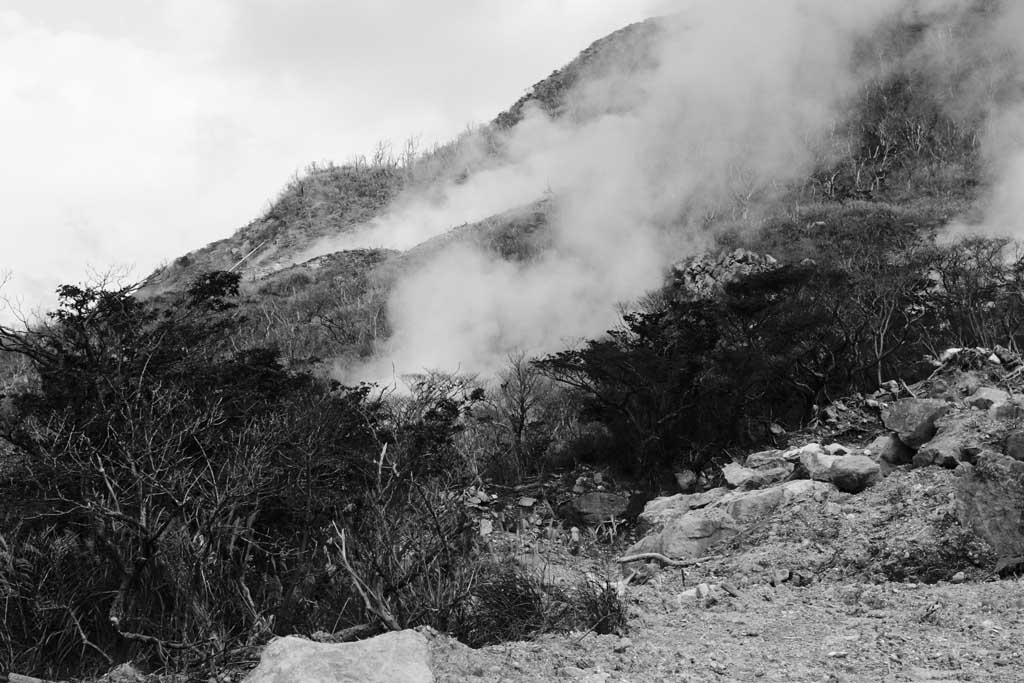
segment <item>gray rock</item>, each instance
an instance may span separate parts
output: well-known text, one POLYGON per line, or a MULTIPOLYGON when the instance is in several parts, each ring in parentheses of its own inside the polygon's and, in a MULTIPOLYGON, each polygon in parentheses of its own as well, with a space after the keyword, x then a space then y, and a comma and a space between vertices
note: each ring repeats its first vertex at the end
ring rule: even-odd
POLYGON ((858 493, 879 482, 881 478, 880 465, 868 457, 860 455, 847 455, 837 457, 831 464, 830 478, 833 485, 841 491, 849 493, 858 493))
POLYGON ((736 488, 745 489, 759 489, 786 479, 794 471, 794 465, 781 459, 776 467, 752 468, 742 466, 736 463, 730 463, 723 468, 723 475, 729 485, 736 488))
POLYGON ((244 680, 248 683, 432 683, 434 679, 430 665, 430 655, 425 637, 416 631, 407 630, 387 633, 364 641, 336 644, 318 643, 292 636, 275 639, 265 648, 259 664, 244 680))
POLYGON ((1024 557, 1024 463, 1005 455, 981 453, 973 465, 965 463, 956 469, 957 477, 955 491, 958 516, 962 526, 972 530, 987 541, 1001 559, 1024 557))
POLYGON ((917 399, 909 398, 898 400, 882 412, 883 422, 887 428, 897 433, 901 442, 912 449, 917 449, 933 437, 936 431, 935 421, 950 409, 945 401, 938 399, 917 399))
POLYGON ((877 437, 866 449, 872 457, 891 466, 898 466, 911 464, 913 456, 913 451, 900 441, 895 435, 890 434, 877 437))
POLYGON ((729 489, 720 487, 703 492, 692 494, 678 494, 671 496, 655 498, 646 504, 644 510, 639 516, 638 522, 642 530, 660 527, 672 520, 683 516, 691 510, 703 508, 713 503, 729 493, 729 489))
POLYGON ((660 553, 672 558, 689 559, 703 556, 711 545, 735 535, 740 531, 739 525, 726 511, 718 507, 694 510, 668 521, 661 530, 643 538, 628 549, 626 555, 651 552, 660 553))
POLYGON ((1007 403, 1010 399, 1010 394, 1004 390, 993 387, 981 387, 970 396, 965 401, 968 406, 982 410, 987 410, 994 405, 1007 403))
POLYGON ((833 443, 827 445, 822 448, 824 452, 829 455, 846 455, 850 453, 850 450, 846 447, 838 443, 833 443))
POLYGON ((820 451, 809 450, 801 454, 800 459, 800 465, 806 472, 809 478, 816 481, 831 482, 831 469, 832 465, 837 458, 846 456, 838 456, 828 455, 820 451))
POLYGON ((988 428, 987 416, 975 411, 967 411, 944 416, 936 422, 937 432, 931 440, 921 446, 913 458, 913 464, 918 467, 933 465, 953 469, 962 461, 969 460, 984 448, 979 436, 988 428))
POLYGON ((683 471, 674 473, 674 477, 681 492, 686 493, 690 493, 694 491, 697 486, 698 478, 697 474, 690 470, 685 470, 683 471))
POLYGON ((787 462, 782 451, 776 450, 769 450, 751 454, 747 456, 744 463, 746 467, 755 469, 766 468, 775 468, 787 462))
POLYGON ((590 526, 596 526, 607 521, 612 517, 621 518, 624 514, 628 506, 628 499, 616 494, 604 492, 592 492, 574 498, 559 506, 559 514, 562 518, 574 523, 590 526))

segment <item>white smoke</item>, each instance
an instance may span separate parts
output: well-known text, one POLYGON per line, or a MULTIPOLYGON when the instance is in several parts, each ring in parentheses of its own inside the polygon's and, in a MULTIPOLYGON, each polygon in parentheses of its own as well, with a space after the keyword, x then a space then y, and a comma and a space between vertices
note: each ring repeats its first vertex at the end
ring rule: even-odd
MULTIPOLYGON (((395 332, 379 353, 377 361, 344 378, 376 380, 426 369, 491 373, 513 349, 535 354, 554 351, 579 338, 600 334, 617 322, 617 303, 630 301, 661 283, 665 267, 708 239, 700 229, 700 216, 720 206, 771 193, 772 188, 807 176, 831 128, 844 117, 842 109, 863 82, 851 69, 856 42, 909 12, 933 12, 970 4, 951 0, 866 0, 859 2, 796 0, 716 0, 696 3, 686 13, 667 19, 657 47, 657 68, 637 74, 613 75, 575 90, 571 108, 591 116, 551 119, 538 110, 530 111, 507 140, 508 162, 449 188, 440 202, 403 205, 358 237, 364 244, 406 248, 461 223, 477 220, 537 199, 548 189, 556 199, 552 217, 553 247, 538 260, 511 264, 468 245, 451 246, 400 279, 389 301, 389 315, 395 332)), ((1020 179, 1024 177, 1024 156, 1007 160, 1006 189, 997 189, 995 205, 1001 213, 1021 215, 1020 179)), ((1021 117, 1006 113, 1006 127, 1019 134, 1021 117)))

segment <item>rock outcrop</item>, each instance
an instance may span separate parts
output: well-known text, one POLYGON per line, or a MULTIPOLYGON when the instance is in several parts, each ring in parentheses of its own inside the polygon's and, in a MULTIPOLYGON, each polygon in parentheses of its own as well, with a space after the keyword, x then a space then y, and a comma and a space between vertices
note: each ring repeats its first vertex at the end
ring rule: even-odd
POLYGON ((434 681, 426 638, 416 631, 407 630, 387 633, 362 641, 336 644, 315 642, 292 636, 275 639, 264 650, 259 664, 245 679, 246 683, 430 683, 434 681))
POLYGON ((937 431, 935 423, 938 418, 948 412, 949 407, 946 401, 938 399, 900 399, 885 409, 882 416, 884 425, 896 433, 903 444, 912 449, 918 449, 932 438, 937 431))
POLYGON ((875 485, 881 478, 880 465, 867 456, 859 455, 845 455, 836 457, 832 462, 829 473, 831 483, 841 491, 849 493, 858 493, 871 486, 875 485))
POLYGON ((958 479, 956 488, 957 512, 962 526, 971 529, 989 543, 998 555, 1001 564, 1008 566, 1024 564, 1024 463, 1007 456, 995 453, 986 452, 979 455, 973 465, 964 463, 957 470, 958 479))

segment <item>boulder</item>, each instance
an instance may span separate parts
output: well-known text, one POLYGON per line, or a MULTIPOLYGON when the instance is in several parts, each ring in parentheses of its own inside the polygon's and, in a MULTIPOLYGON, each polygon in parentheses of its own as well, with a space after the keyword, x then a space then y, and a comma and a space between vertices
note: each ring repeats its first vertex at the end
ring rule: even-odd
POLYGON ((1007 391, 993 387, 980 387, 970 396, 965 401, 968 406, 982 410, 987 410, 994 405, 1007 403, 1010 399, 1010 395, 1007 391))
POLYGON ((827 445, 822 448, 824 452, 829 455, 846 455, 850 453, 849 449, 841 444, 837 443, 833 443, 827 445))
POLYGON ((679 517, 671 519, 657 532, 643 538, 628 549, 625 555, 653 552, 679 559, 691 559, 703 556, 711 545, 740 533, 740 528, 736 521, 726 511, 719 507, 693 510, 679 517))
POLYGON ((434 679, 431 669, 428 645, 424 636, 416 631, 406 630, 384 634, 367 640, 340 644, 319 643, 292 636, 274 639, 263 651, 259 665, 244 680, 248 683, 432 683, 434 679))
POLYGON ((640 518, 656 531, 642 539, 625 553, 657 552, 672 557, 685 559, 703 556, 710 546, 739 532, 744 526, 758 522, 799 497, 821 501, 833 487, 825 483, 807 480, 795 480, 761 490, 749 491, 718 489, 706 507, 695 509, 687 507, 695 501, 696 496, 675 496, 651 501, 640 518))
POLYGON ((606 492, 591 492, 572 499, 559 506, 559 516, 578 525, 595 526, 607 521, 612 517, 622 518, 629 504, 628 498, 615 494, 606 492))
POLYGON ((656 528, 666 524, 671 520, 681 517, 691 510, 705 507, 715 502, 730 492, 724 486, 695 494, 678 494, 671 496, 656 498, 646 503, 643 512, 639 515, 638 522, 641 528, 656 528))
POLYGON ((730 463, 723 468, 723 475, 727 483, 734 488, 745 489, 759 489, 785 479, 794 471, 794 465, 781 459, 775 467, 753 468, 743 466, 736 463, 730 463))
POLYGON ((836 458, 832 463, 830 470, 830 479, 833 485, 841 491, 849 493, 858 493, 875 484, 881 479, 880 465, 868 457, 861 455, 844 455, 836 458))
POLYGON ((803 470, 805 470, 809 478, 816 481, 831 482, 831 469, 832 465, 837 458, 846 456, 838 456, 828 455, 823 452, 819 451, 808 450, 801 454, 799 462, 803 470))
POLYGON ((741 524, 747 524, 759 521, 773 513, 780 507, 798 498, 804 497, 822 500, 826 493, 835 489, 826 483, 808 480, 795 480, 758 491, 734 491, 718 500, 713 506, 725 509, 734 520, 741 524))
POLYGON ((881 463, 885 463, 893 467, 910 464, 913 457, 913 451, 900 441, 895 435, 890 434, 877 437, 866 449, 870 455, 881 463))
POLYGON ((912 449, 917 449, 933 437, 936 431, 935 421, 950 409, 945 401, 938 399, 919 399, 909 398, 898 400, 884 410, 882 416, 884 425, 889 429, 896 432, 901 442, 912 449))
POLYGON ((913 466, 920 467, 934 465, 951 469, 956 467, 961 461, 969 460, 984 448, 980 435, 987 432, 991 424, 985 414, 971 411, 946 415, 936 422, 937 433, 926 443, 922 445, 913 457, 913 466))
POLYGON ((1024 463, 1004 455, 984 452, 978 455, 974 464, 963 464, 956 471, 957 477, 955 487, 957 512, 961 525, 984 538, 1002 560, 1024 557, 1024 463))
POLYGON ((745 458, 745 467, 757 469, 778 467, 787 462, 782 451, 776 450, 769 450, 750 454, 745 458))

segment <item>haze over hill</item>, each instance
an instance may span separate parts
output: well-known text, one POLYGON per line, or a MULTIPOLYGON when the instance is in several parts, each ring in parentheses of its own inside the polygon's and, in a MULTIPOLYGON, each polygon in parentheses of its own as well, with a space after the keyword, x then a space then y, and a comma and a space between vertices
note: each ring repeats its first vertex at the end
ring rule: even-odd
MULTIPOLYGON (((358 169, 314 169, 287 189, 275 209, 224 244, 234 250, 202 265, 227 268, 246 256, 242 268, 255 277, 342 250, 377 248, 405 251, 463 224, 474 224, 544 199, 545 247, 526 258, 511 258, 480 244, 458 239, 390 270, 386 311, 391 333, 354 367, 348 358, 334 369, 343 380, 379 380, 431 368, 488 373, 511 352, 546 353, 609 328, 617 321, 617 306, 659 286, 670 263, 712 245, 722 233, 755 226, 759 218, 837 195, 835 184, 845 163, 854 165, 847 197, 904 201, 974 199, 972 158, 982 163, 984 220, 969 228, 1018 234, 1024 172, 1020 29, 1024 29, 1024 9, 1015 3, 962 0, 871 0, 861 3, 699 2, 678 14, 631 26, 597 43, 490 123, 419 159, 398 157, 390 168, 369 167, 360 171, 367 186, 330 195, 358 169), (955 161, 930 171, 930 188, 906 168, 924 168, 946 142, 966 150, 955 161)), ((173 268, 158 277, 174 280, 173 268)))

